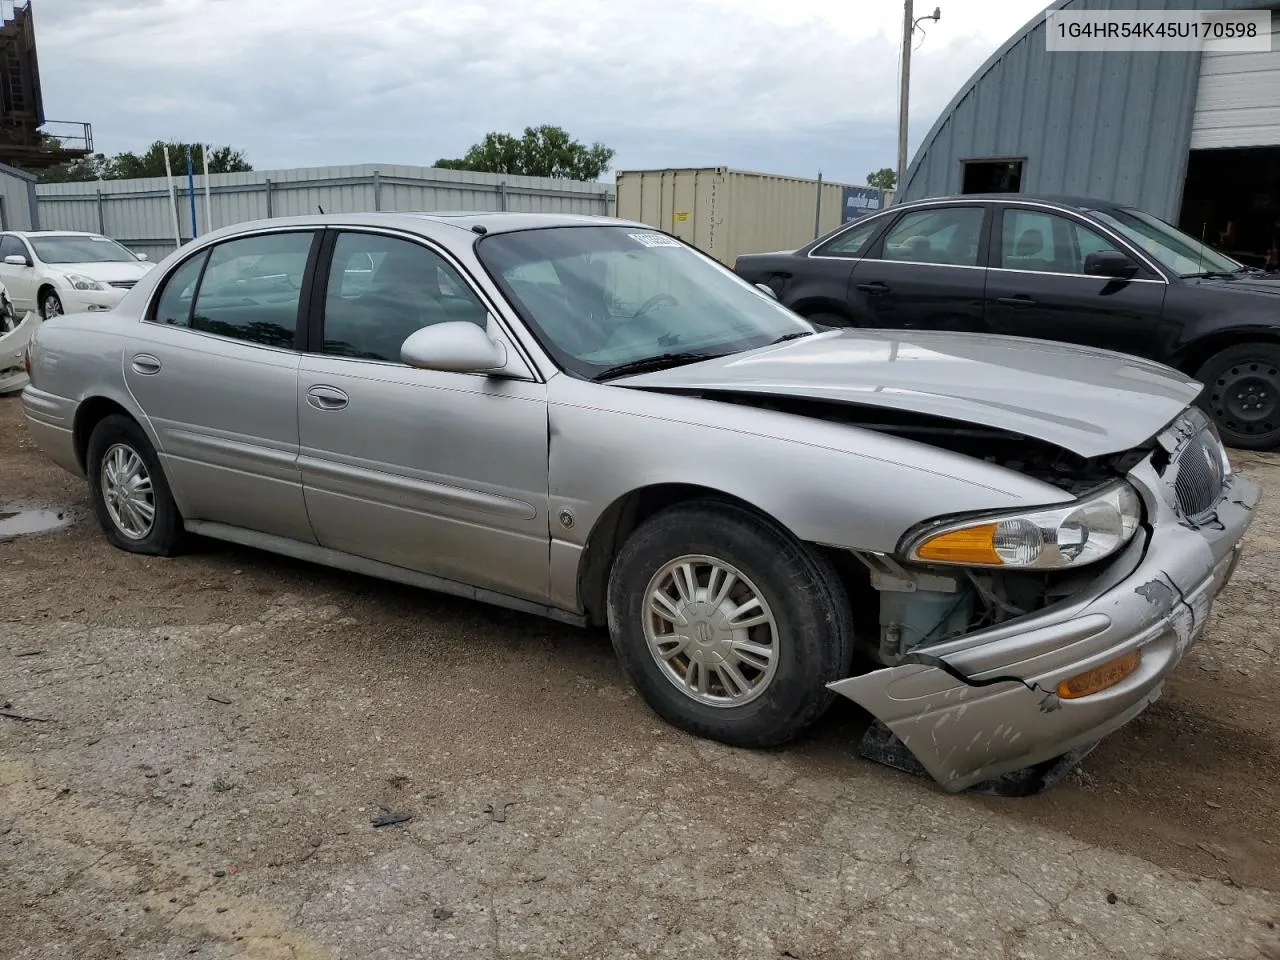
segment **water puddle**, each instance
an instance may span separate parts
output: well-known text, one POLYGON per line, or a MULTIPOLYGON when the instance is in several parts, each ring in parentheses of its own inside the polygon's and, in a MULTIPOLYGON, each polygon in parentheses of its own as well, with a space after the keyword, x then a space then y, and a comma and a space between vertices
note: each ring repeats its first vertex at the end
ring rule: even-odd
POLYGON ((9 505, 0 505, 0 540, 13 537, 45 533, 68 525, 73 519, 70 511, 9 505))

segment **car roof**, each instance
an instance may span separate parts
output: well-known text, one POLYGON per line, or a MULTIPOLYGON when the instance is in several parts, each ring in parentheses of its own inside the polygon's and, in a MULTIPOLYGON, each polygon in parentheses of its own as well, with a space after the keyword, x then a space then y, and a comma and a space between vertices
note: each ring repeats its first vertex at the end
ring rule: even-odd
POLYGON ((37 230, 33 231, 15 230, 9 230, 2 233, 23 237, 47 237, 70 236, 103 236, 103 234, 84 231, 60 230, 37 230))
POLYGON ((911 205, 952 201, 974 201, 1015 203, 1020 202, 1047 204, 1077 211, 1126 209, 1127 205, 1111 200, 1066 195, 1006 193, 979 193, 922 198, 911 201, 905 201, 900 205, 904 208, 911 205))
POLYGON ((221 237, 261 227, 265 224, 320 227, 352 225, 396 227, 410 231, 420 231, 425 223, 453 228, 462 231, 471 231, 476 227, 483 227, 482 233, 489 234, 567 226, 623 226, 651 230, 656 228, 639 222, 604 216, 582 214, 466 211, 425 211, 421 212, 367 212, 332 214, 310 214, 298 216, 276 217, 238 223, 215 231, 221 237))

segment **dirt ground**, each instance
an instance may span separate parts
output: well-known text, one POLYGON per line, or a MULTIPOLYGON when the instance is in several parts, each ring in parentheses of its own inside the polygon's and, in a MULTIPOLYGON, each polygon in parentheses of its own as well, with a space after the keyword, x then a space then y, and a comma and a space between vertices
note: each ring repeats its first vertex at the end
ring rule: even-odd
POLYGON ((0 511, 37 506, 65 514, 61 529, 0 540, 0 704, 39 723, 0 717, 0 957, 45 960, 111 958, 693 957, 706 958, 987 957, 1280 958, 1280 674, 1280 457, 1236 454, 1236 466, 1269 487, 1245 557, 1209 628, 1155 707, 1102 744, 1063 784, 1030 800, 944 794, 929 782, 860 760, 853 749, 865 721, 851 704, 838 705, 804 742, 776 751, 740 751, 691 738, 661 723, 628 688, 604 635, 208 541, 171 560, 140 559, 110 548, 89 516, 85 483, 46 462, 24 434, 17 397, 0 398, 0 511), (404 823, 373 826, 386 812, 409 816, 404 823))

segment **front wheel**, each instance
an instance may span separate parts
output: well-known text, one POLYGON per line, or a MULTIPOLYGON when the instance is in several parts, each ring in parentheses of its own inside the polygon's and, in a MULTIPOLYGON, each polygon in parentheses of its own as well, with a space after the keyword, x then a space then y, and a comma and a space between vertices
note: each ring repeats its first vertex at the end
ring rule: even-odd
POLYGON ((1210 358, 1196 373, 1196 378, 1205 385, 1199 402, 1215 422, 1226 446, 1253 450, 1270 450, 1280 446, 1280 345, 1265 343, 1249 343, 1227 348, 1210 358))
POLYGON ((41 297, 41 310, 42 318, 46 320, 64 313, 62 302, 57 293, 53 291, 48 291, 41 297))
POLYGON ((86 463, 93 507, 99 522, 111 543, 118 548, 132 553, 167 556, 175 552, 183 531, 182 520, 155 452, 145 434, 135 421, 124 415, 110 415, 97 424, 90 437, 86 455, 86 463))
POLYGON ((791 740, 819 717, 835 698, 825 684, 846 676, 851 657, 850 611, 843 586, 828 564, 776 524, 741 507, 718 501, 699 501, 668 508, 643 523, 624 544, 611 573, 608 592, 608 620, 612 641, 622 666, 650 707, 667 721, 691 733, 741 747, 771 746, 791 740))

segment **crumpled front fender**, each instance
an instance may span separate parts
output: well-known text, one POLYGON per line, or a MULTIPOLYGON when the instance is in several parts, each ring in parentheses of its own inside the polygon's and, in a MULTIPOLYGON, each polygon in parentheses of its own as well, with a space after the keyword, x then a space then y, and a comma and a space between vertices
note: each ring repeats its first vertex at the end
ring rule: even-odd
POLYGON ((1130 475, 1144 495, 1151 524, 1146 536, 1136 540, 1088 592, 1029 618, 914 652, 907 663, 830 683, 830 689, 855 701, 885 725, 944 789, 954 791, 1085 748, 1131 720, 1161 694, 1164 680, 1205 628, 1214 599, 1233 574, 1260 492, 1257 484, 1234 475, 1226 487, 1212 522, 1197 526, 1177 519, 1154 470, 1145 464, 1130 475), (1065 700, 1056 694, 1059 683, 1136 650, 1142 655, 1138 667, 1117 684, 1085 697, 1065 700))

